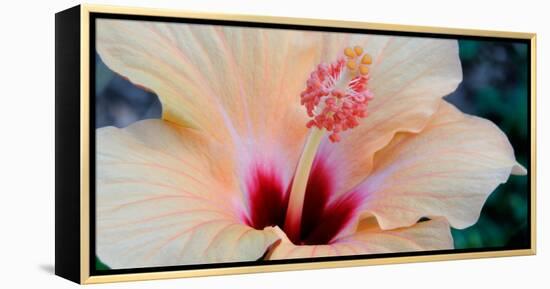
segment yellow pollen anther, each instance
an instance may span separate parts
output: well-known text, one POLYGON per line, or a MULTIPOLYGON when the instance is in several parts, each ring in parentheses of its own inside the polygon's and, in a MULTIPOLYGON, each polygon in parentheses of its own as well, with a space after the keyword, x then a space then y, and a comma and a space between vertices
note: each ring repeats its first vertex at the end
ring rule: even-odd
POLYGON ((357 65, 357 63, 355 61, 351 60, 350 59, 347 63, 347 67, 351 70, 355 70, 357 65))
POLYGON ((372 58, 369 54, 365 54, 362 59, 361 62, 363 64, 371 64, 372 62, 372 58))
POLYGON ((354 49, 355 52, 357 56, 360 56, 363 52, 363 48, 359 46, 355 46, 354 49))
POLYGON ((356 55, 352 48, 348 47, 344 49, 344 54, 350 58, 352 58, 356 57, 356 55))
POLYGON ((363 64, 362 63, 359 67, 359 71, 361 75, 365 75, 368 74, 369 70, 368 66, 367 66, 363 64))

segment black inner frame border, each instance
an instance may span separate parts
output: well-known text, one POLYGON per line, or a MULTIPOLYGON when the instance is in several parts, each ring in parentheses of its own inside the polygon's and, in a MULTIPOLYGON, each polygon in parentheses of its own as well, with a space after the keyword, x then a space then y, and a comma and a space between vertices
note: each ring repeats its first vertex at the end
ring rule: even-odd
POLYGON ((90 227, 89 238, 89 262, 90 276, 97 276, 136 273, 151 273, 156 272, 237 267, 258 266, 320 262, 359 260, 394 257, 406 257, 485 252, 494 252, 512 250, 531 249, 531 231, 532 223, 531 216, 532 208, 531 183, 533 176, 530 169, 532 161, 531 140, 532 129, 531 116, 532 90, 531 86, 533 74, 531 76, 532 49, 530 39, 524 39, 463 35, 458 35, 438 33, 390 31, 373 29, 351 28, 271 23, 225 20, 199 19, 194 18, 159 16, 150 16, 94 12, 90 12, 89 19, 89 105, 90 113, 89 142, 89 177, 90 181, 89 206, 90 227), (443 250, 412 252, 324 257, 278 260, 265 260, 204 264, 153 267, 103 270, 96 270, 95 235, 96 218, 95 203, 95 180, 96 161, 95 114, 95 79, 96 67, 95 63, 96 39, 96 29, 95 25, 97 19, 112 19, 197 24, 258 28, 266 28, 292 30, 302 30, 326 32, 352 33, 431 38, 521 43, 527 45, 528 51, 528 100, 527 105, 528 109, 527 120, 529 133, 527 147, 528 162, 526 165, 528 169, 528 180, 527 185, 528 193, 528 225, 530 232, 527 237, 526 243, 529 247, 501 247, 443 250))

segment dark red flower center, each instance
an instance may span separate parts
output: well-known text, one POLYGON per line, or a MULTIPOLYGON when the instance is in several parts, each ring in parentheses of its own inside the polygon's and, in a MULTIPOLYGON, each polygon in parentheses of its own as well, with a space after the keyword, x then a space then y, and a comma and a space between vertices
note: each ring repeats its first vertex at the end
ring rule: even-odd
MULTIPOLYGON (((330 198, 334 192, 334 182, 331 170, 323 159, 318 157, 314 162, 309 177, 306 190, 299 237, 290 240, 296 245, 313 245, 328 244, 348 225, 355 215, 360 201, 360 195, 351 191, 336 198, 330 198)), ((255 166, 247 183, 249 195, 249 214, 245 219, 246 224, 256 229, 263 229, 268 226, 278 226, 283 230, 288 203, 288 197, 291 184, 285 186, 278 171, 263 166, 255 166)))

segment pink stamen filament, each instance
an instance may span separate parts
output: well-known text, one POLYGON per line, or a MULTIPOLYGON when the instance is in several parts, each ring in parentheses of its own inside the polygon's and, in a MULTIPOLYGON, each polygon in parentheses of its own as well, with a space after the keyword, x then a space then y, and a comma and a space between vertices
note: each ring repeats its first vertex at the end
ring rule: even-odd
POLYGON ((370 55, 364 54, 362 48, 357 46, 352 49, 347 47, 343 54, 348 58, 347 62, 342 56, 331 64, 320 64, 311 74, 306 84, 306 88, 301 94, 301 104, 305 106, 308 116, 311 117, 306 126, 311 129, 298 164, 289 195, 289 201, 285 219, 284 229, 290 240, 299 240, 303 208, 307 183, 313 162, 318 148, 326 132, 330 133, 328 139, 334 143, 341 141, 340 132, 357 127, 360 123, 360 119, 367 117, 367 104, 373 97, 372 93, 367 89, 368 79, 368 66, 372 61, 370 55))
POLYGON ((285 221, 284 230, 287 234, 290 240, 299 240, 302 214, 306 188, 313 162, 318 148, 325 133, 324 129, 312 128, 308 137, 298 164, 291 188, 288 206, 285 221))
POLYGON ((368 67, 364 64, 359 65, 359 73, 356 64, 350 65, 354 60, 348 60, 347 65, 344 58, 339 58, 336 62, 329 65, 323 64, 318 65, 317 69, 311 73, 310 77, 307 82, 307 87, 301 94, 301 102, 306 108, 310 121, 306 124, 308 128, 315 126, 318 128, 324 128, 331 133, 328 138, 333 142, 337 142, 341 139, 339 133, 358 126, 361 118, 367 117, 367 105, 374 95, 367 89, 368 77, 368 67))

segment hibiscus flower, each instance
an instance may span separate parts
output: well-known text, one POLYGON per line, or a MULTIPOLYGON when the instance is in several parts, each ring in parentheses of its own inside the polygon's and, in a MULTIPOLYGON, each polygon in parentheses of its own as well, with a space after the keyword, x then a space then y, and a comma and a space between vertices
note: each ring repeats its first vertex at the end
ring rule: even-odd
POLYGON ((526 171, 515 159, 513 150, 506 136, 490 121, 463 113, 442 98, 456 89, 462 78, 457 41, 419 37, 406 37, 141 21, 98 19, 96 49, 106 65, 135 84, 156 93, 162 105, 162 119, 141 120, 125 128, 108 127, 97 129, 96 188, 96 252, 98 257, 112 268, 128 268, 296 258, 453 249, 450 227, 462 229, 476 223, 483 205, 490 193, 511 174, 525 175, 526 171))

